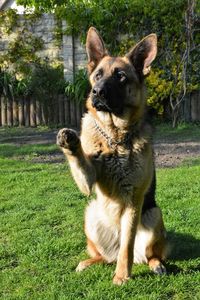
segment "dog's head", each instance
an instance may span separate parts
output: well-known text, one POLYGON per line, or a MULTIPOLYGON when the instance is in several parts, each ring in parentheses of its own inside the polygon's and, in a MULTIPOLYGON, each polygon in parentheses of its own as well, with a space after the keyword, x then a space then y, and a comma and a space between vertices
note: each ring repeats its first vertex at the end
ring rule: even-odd
POLYGON ((108 54, 103 41, 97 30, 95 28, 91 27, 88 32, 86 44, 86 49, 88 57, 88 70, 92 88, 88 102, 88 107, 96 110, 97 111, 108 112, 113 114, 118 117, 122 117, 128 114, 128 119, 140 118, 145 106, 144 85, 144 77, 149 73, 151 62, 155 59, 157 51, 157 38, 155 34, 151 34, 143 39, 123 57, 113 57, 108 54))

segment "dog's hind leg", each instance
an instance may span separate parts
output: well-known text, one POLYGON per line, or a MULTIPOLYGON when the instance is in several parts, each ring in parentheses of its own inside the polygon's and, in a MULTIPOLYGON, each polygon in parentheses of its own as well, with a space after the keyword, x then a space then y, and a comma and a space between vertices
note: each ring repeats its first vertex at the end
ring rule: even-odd
POLYGON ((101 263, 105 262, 105 260, 101 255, 96 248, 95 244, 91 241, 92 240, 87 239, 87 249, 89 253, 91 256, 91 258, 80 262, 77 267, 76 270, 76 272, 80 272, 87 268, 88 267, 94 264, 101 263))
POLYGON ((161 275, 166 273, 166 269, 162 263, 166 258, 168 250, 166 239, 166 234, 160 209, 156 207, 152 209, 148 211, 147 211, 145 215, 143 215, 143 224, 147 229, 148 227, 151 233, 152 231, 152 237, 146 248, 146 256, 150 270, 151 270, 156 274, 157 274, 161 275))
POLYGON ((151 270, 156 274, 161 275, 166 274, 166 269, 162 262, 166 257, 167 248, 166 243, 165 237, 163 236, 161 236, 158 240, 151 245, 147 247, 146 251, 147 255, 148 253, 152 255, 149 257, 148 258, 148 263, 150 270, 151 270))
POLYGON ((150 270, 151 270, 156 274, 161 275, 166 274, 166 269, 164 265, 162 263, 159 258, 153 258, 149 259, 148 263, 150 270))
POLYGON ((85 260, 80 262, 77 267, 76 270, 76 272, 80 272, 87 268, 88 267, 94 264, 101 263, 105 262, 103 261, 105 260, 101 257, 103 256, 96 256, 96 257, 85 260))

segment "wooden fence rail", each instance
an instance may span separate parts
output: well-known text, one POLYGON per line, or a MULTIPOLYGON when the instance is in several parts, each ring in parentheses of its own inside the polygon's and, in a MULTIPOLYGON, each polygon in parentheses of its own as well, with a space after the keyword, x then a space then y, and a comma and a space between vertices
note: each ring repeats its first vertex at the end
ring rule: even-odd
POLYGON ((3 96, 0 97, 0 126, 19 126, 34 127, 42 125, 64 126, 65 125, 73 127, 80 127, 80 120, 83 114, 84 110, 84 105, 70 101, 66 96, 61 95, 55 100, 51 100, 51 103, 43 103, 32 98, 7 99, 3 96))
MULTIPOLYGON (((0 126, 19 126, 34 127, 42 125, 50 126, 61 126, 80 127, 80 121, 84 111, 84 105, 69 100, 66 96, 61 95, 55 100, 50 99, 49 103, 44 103, 40 101, 30 98, 8 99, 3 96, 0 96, 0 126)), ((183 103, 180 115, 181 119, 190 122, 200 122, 200 92, 196 92, 188 95, 183 103)))

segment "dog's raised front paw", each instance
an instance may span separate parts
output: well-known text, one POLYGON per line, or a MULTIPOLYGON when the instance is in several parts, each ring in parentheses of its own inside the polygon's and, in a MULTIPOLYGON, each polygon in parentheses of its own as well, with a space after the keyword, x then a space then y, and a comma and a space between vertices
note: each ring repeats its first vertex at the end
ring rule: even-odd
POLYGON ((80 143, 80 140, 75 130, 66 128, 64 128, 60 130, 57 135, 57 145, 58 145, 63 148, 68 149, 73 152, 75 152, 77 149, 80 143))

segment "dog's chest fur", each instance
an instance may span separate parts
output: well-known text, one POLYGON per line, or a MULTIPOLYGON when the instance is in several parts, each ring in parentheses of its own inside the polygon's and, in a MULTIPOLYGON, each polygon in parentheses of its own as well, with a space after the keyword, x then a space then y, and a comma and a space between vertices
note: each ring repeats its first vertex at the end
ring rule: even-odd
POLYGON ((148 157, 146 152, 150 152, 149 145, 145 139, 133 139, 132 144, 128 147, 125 145, 114 145, 110 147, 107 140, 95 126, 93 121, 89 115, 86 115, 83 121, 82 128, 81 141, 84 152, 88 154, 92 159, 97 171, 97 183, 100 189, 109 197, 126 197, 131 196, 136 188, 140 188, 146 179, 146 174, 145 169, 147 169, 148 157))

